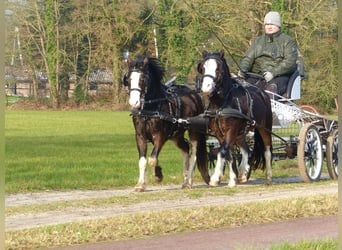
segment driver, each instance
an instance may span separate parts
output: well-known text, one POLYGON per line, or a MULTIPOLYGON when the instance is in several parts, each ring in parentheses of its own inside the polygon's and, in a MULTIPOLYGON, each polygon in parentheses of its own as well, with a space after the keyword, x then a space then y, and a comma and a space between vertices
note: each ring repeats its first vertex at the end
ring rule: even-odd
POLYGON ((297 65, 296 64, 298 53, 296 44, 293 38, 281 31, 281 18, 278 12, 270 11, 272 12, 267 13, 264 19, 264 33, 256 38, 252 43, 243 57, 240 64, 240 68, 238 75, 246 80, 247 82, 256 84, 261 79, 247 74, 249 72, 255 73, 263 76, 265 80, 263 88, 277 94, 282 95, 286 92, 288 82, 290 77, 296 69, 297 65))

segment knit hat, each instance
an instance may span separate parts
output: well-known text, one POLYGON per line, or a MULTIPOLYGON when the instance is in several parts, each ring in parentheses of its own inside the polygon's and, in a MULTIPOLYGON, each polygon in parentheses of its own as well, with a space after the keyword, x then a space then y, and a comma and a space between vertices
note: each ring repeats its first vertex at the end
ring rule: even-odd
POLYGON ((268 12, 265 16, 264 21, 265 26, 267 24, 271 24, 275 25, 279 27, 281 27, 281 18, 279 13, 274 11, 270 11, 272 12, 268 12))

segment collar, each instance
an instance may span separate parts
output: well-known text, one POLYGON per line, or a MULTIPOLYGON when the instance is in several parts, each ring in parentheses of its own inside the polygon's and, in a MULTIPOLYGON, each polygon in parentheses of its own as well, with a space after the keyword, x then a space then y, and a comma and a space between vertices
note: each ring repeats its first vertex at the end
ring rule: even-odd
POLYGON ((266 40, 266 41, 271 43, 272 41, 273 43, 273 39, 279 37, 281 33, 281 30, 280 30, 276 32, 271 34, 265 34, 266 40))

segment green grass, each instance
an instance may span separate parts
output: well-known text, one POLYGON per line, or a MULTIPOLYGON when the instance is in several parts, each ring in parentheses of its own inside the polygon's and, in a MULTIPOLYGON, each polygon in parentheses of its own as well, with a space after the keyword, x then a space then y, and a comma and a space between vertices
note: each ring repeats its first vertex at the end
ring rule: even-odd
POLYGON ((271 250, 337 250, 338 248, 338 241, 335 239, 328 239, 324 240, 308 241, 304 240, 294 244, 288 243, 288 242, 277 245, 270 247, 271 250))
MULTIPOLYGON (((47 190, 98 189, 106 189, 132 187, 136 184, 138 176, 138 155, 135 143, 134 129, 129 112, 83 111, 15 111, 7 110, 5 114, 6 166, 5 187, 6 193, 32 192, 47 190)), ((162 184, 182 184, 182 160, 181 153, 172 142, 168 141, 161 151, 159 162, 163 169, 164 179, 162 184)), ((299 176, 296 159, 290 160, 273 162, 273 177, 299 176)), ((264 178, 264 173, 260 171, 252 172, 252 178, 264 178)), ((148 167, 148 180, 150 185, 155 184, 148 167)), ((195 182, 204 183, 196 169, 195 182)), ((150 142, 148 153, 153 149, 150 142)))
MULTIPOLYGON (((129 112, 106 112, 42 111, 6 111, 5 117, 6 121, 5 137, 6 141, 6 192, 11 193, 46 190, 93 189, 105 189, 134 186, 138 177, 138 155, 135 143, 134 130, 129 112)), ((164 147, 160 156, 160 163, 163 168, 164 176, 164 183, 182 183, 182 161, 180 151, 169 141, 164 147)), ((149 143, 149 152, 153 149, 149 143)))

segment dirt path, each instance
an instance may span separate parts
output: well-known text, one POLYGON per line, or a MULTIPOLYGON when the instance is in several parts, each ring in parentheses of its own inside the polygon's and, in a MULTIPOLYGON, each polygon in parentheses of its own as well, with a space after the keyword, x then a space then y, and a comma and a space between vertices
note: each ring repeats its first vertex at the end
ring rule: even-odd
MULTIPOLYGON (((122 206, 120 205, 111 205, 101 208, 70 208, 59 211, 51 211, 32 214, 28 213, 22 214, 17 214, 5 217, 5 224, 6 230, 13 230, 30 228, 45 225, 51 225, 93 219, 111 217, 139 212, 154 210, 154 211, 181 208, 201 206, 206 205, 206 206, 249 202, 254 201, 272 200, 275 199, 332 193, 337 193, 338 189, 337 183, 331 183, 326 185, 310 186, 310 188, 304 187, 293 189, 285 189, 269 192, 265 191, 254 193, 240 192, 231 196, 212 196, 209 200, 206 196, 198 199, 190 199, 166 201, 146 202, 122 206)), ((63 201, 79 200, 93 198, 103 198, 132 193, 134 189, 127 189, 123 190, 84 191, 58 192, 48 192, 27 194, 7 195, 5 201, 7 207, 23 205, 33 205, 63 201)), ((179 189, 179 186, 152 186, 147 188, 149 192, 155 192, 159 190, 166 190, 179 189)), ((263 185, 257 180, 251 180, 249 185, 263 185)), ((282 178, 274 181, 283 182, 282 178)), ((195 187, 203 187, 203 185, 196 185, 195 187)), ((292 182, 289 179, 285 182, 292 182)), ((295 182, 299 180, 292 180, 295 182)))

